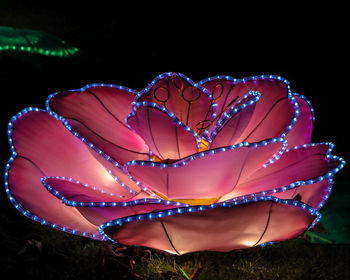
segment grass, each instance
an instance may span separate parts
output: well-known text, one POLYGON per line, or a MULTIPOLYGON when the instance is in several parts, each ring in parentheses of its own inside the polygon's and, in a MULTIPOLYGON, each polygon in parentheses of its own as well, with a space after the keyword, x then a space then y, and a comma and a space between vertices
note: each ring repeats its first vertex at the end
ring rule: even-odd
POLYGON ((338 245, 319 245, 311 244, 304 240, 300 239, 295 239, 262 249, 258 248, 227 253, 206 252, 202 253, 195 253, 179 257, 162 255, 155 253, 150 257, 145 258, 137 265, 133 271, 140 275, 145 279, 169 279, 168 275, 174 275, 174 279, 187 279, 182 274, 180 268, 188 275, 193 275, 194 270, 195 272, 193 279, 349 279, 349 269, 345 266, 350 261, 348 252, 349 246, 342 247, 338 245))
POLYGON ((0 240, 1 279, 10 279, 22 277, 29 279, 129 279, 254 279, 350 279, 350 244, 312 244, 305 238, 299 238, 264 247, 259 247, 246 250, 238 250, 226 253, 212 252, 201 252, 177 256, 151 249, 139 247, 127 247, 104 242, 100 242, 75 236, 51 229, 33 222, 28 219, 16 216, 16 223, 2 213, 0 220, 3 226, 0 231, 0 240))

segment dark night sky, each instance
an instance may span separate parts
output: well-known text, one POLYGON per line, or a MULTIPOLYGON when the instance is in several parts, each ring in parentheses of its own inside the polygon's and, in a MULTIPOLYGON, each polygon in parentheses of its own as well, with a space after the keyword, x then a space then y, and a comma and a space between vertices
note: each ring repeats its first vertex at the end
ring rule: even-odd
MULTIPOLYGON (((77 61, 45 58, 24 61, 9 57, 0 59, 1 103, 1 157, 4 162, 10 155, 6 132, 7 123, 11 116, 27 106, 44 107, 46 96, 58 90, 79 88, 88 83, 103 82, 123 85, 140 90, 157 75, 163 72, 174 71, 184 73, 195 81, 214 75, 222 74, 240 78, 251 75, 268 74, 280 75, 290 80, 292 90, 306 96, 312 101, 316 115, 316 124, 314 132, 314 142, 331 141, 336 144, 335 153, 348 160, 350 156, 347 137, 348 123, 348 91, 344 69, 348 58, 345 47, 346 36, 341 16, 334 19, 321 14, 309 19, 307 11, 303 22, 300 14, 289 15, 281 13, 256 17, 245 10, 235 10, 227 15, 218 11, 212 11, 208 14, 185 10, 174 15, 164 9, 153 13, 145 13, 140 17, 131 9, 111 9, 105 5, 84 6, 77 9, 68 9, 63 5, 43 5, 27 4, 15 6, 13 4, 0 8, 0 25, 41 30, 60 37, 84 52, 84 58, 77 61)), ((339 176, 343 178, 348 178, 346 167, 339 176)))

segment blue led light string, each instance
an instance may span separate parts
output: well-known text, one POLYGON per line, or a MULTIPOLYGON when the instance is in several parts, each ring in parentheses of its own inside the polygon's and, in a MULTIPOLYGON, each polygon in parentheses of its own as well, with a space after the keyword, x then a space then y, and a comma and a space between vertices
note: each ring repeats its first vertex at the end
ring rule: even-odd
MULTIPOLYGON (((162 168, 175 168, 187 165, 189 163, 194 160, 204 157, 208 155, 213 155, 217 153, 225 152, 231 150, 233 150, 244 147, 251 147, 255 148, 257 147, 266 146, 273 143, 283 143, 283 146, 286 146, 287 142, 284 138, 273 138, 272 139, 266 140, 260 142, 252 143, 246 142, 242 142, 238 144, 213 149, 200 152, 186 157, 176 161, 172 163, 167 163, 147 161, 143 161, 135 160, 125 163, 125 167, 126 171, 129 175, 128 167, 134 165, 149 166, 154 167, 156 166, 162 168)), ((279 153, 275 154, 269 162, 276 159, 280 157, 281 155, 282 148, 279 153)))
MULTIPOLYGON (((223 126, 226 122, 228 120, 233 116, 242 110, 254 104, 259 100, 261 96, 260 92, 256 91, 249 91, 246 95, 242 97, 239 101, 226 110, 215 125, 210 135, 208 135, 207 140, 209 144, 208 145, 208 149, 210 149, 210 146, 215 137, 218 133, 223 127, 223 126), (254 96, 254 98, 248 101, 244 101, 247 99, 252 96, 254 96)), ((204 134, 206 133, 205 131, 204 134)))
POLYGON ((80 186, 92 189, 92 190, 100 192, 102 194, 108 195, 112 198, 115 197, 122 198, 122 196, 117 196, 112 193, 108 193, 93 186, 88 185, 74 179, 70 177, 58 176, 52 176, 48 177, 42 177, 41 180, 46 189, 56 197, 64 202, 67 206, 80 207, 121 207, 119 206, 128 207, 137 205, 154 204, 170 205, 181 206, 190 206, 184 203, 173 201, 161 199, 149 198, 145 198, 133 200, 126 201, 98 202, 90 201, 80 202, 68 199, 63 195, 56 189, 47 182, 48 179, 56 179, 69 182, 80 185, 80 186))
POLYGON ((293 92, 293 94, 292 92, 293 96, 296 96, 302 99, 306 102, 307 102, 308 105, 312 114, 312 117, 313 123, 314 125, 315 119, 315 114, 314 109, 309 99, 304 96, 304 95, 297 93, 293 92))

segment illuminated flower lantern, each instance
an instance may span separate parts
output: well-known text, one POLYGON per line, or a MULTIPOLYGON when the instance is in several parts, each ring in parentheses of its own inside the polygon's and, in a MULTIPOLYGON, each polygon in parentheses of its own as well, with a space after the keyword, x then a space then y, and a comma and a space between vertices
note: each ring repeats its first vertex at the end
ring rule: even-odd
POLYGON ((344 159, 331 155, 332 143, 311 143, 314 111, 305 96, 291 92, 288 81, 278 76, 267 75, 238 79, 227 76, 217 76, 195 83, 183 74, 165 73, 155 78, 146 88, 139 92, 122 86, 103 84, 92 84, 76 90, 55 93, 48 98, 46 111, 35 108, 27 108, 12 118, 9 124, 8 132, 13 154, 6 167, 6 190, 9 198, 16 208, 29 218, 63 231, 100 240, 112 240, 123 244, 146 246, 178 254, 200 251, 227 251, 255 246, 297 237, 317 223, 320 218, 319 210, 328 198, 331 190, 333 175, 345 165, 344 159))

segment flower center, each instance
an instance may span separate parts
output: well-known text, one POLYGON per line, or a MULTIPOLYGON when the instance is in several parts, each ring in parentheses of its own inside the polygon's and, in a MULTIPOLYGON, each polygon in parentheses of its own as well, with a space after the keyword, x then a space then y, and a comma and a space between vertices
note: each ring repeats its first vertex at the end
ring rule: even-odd
POLYGON ((194 199, 170 199, 163 195, 156 192, 155 192, 158 196, 165 200, 173 201, 182 203, 192 205, 192 206, 199 205, 209 205, 216 202, 219 198, 220 197, 212 198, 194 199))
POLYGON ((199 152, 206 151, 208 149, 208 145, 209 143, 203 139, 201 139, 201 145, 198 151, 199 152))

